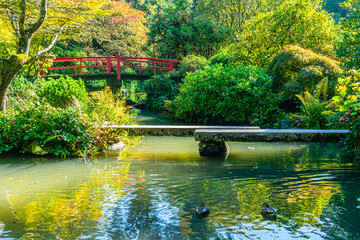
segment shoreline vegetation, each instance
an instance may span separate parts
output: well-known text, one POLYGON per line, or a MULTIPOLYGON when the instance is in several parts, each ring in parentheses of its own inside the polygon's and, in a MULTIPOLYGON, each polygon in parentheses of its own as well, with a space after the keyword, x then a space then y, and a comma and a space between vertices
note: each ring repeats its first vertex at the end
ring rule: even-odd
MULTIPOLYGON (((129 146, 131 140, 126 133, 102 129, 104 121, 116 125, 134 123, 125 102, 124 96, 135 102, 146 101, 148 109, 161 113, 166 117, 197 124, 221 124, 254 125, 268 128, 349 129, 351 134, 344 140, 346 153, 360 159, 360 125, 359 120, 360 94, 358 86, 360 76, 356 70, 360 68, 359 49, 360 6, 358 1, 352 0, 317 0, 235 1, 239 9, 229 5, 227 1, 198 1, 182 0, 160 1, 84 1, 72 8, 67 1, 55 1, 55 6, 48 6, 47 0, 37 0, 39 5, 11 4, 0 0, 0 58, 0 153, 13 150, 66 157, 72 155, 96 154, 113 144, 121 141, 129 146), (53 64, 49 59, 55 57, 107 56, 118 54, 124 56, 141 56, 183 60, 178 70, 169 74, 157 75, 144 82, 124 82, 122 90, 114 95, 106 86, 103 90, 87 94, 86 87, 105 87, 101 81, 94 81, 87 86, 80 80, 74 80, 68 77, 45 81, 39 77, 40 70, 53 64)), ((97 73, 102 69, 84 69, 89 73, 97 73)), ((125 69, 124 72, 137 73, 135 69, 125 69)), ((61 74, 70 74, 69 69, 61 74)))
POLYGON ((120 98, 119 94, 113 94, 109 87, 105 87, 102 91, 87 93, 82 80, 75 80, 68 77, 57 80, 51 79, 47 81, 40 79, 35 82, 31 83, 24 79, 15 79, 9 93, 10 108, 6 114, 0 114, 0 153, 12 150, 39 155, 51 154, 59 157, 95 155, 108 148, 113 144, 123 142, 126 147, 136 143, 138 138, 128 137, 125 131, 119 131, 109 128, 103 128, 104 123, 115 125, 133 124, 134 116, 130 115, 130 107, 126 107, 125 100, 120 98))

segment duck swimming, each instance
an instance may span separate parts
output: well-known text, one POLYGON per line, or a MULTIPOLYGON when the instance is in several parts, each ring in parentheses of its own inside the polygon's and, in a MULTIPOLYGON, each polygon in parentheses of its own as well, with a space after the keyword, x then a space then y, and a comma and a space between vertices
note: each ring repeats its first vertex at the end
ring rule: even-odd
POLYGON ((265 204, 264 202, 260 211, 261 215, 263 216, 272 217, 276 217, 276 209, 273 208, 269 206, 269 204, 265 202, 265 204))
POLYGON ((196 214, 200 215, 204 215, 209 214, 210 211, 208 207, 207 206, 206 207, 204 203, 200 203, 198 207, 197 205, 195 212, 196 210, 196 214))

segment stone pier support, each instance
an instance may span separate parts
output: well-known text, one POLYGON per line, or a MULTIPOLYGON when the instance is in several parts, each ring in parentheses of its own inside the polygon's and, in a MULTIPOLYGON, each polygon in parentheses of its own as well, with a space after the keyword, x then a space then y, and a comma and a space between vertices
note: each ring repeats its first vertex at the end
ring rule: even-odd
POLYGON ((214 139, 214 140, 205 141, 201 141, 199 144, 199 151, 200 155, 205 157, 210 156, 215 156, 226 155, 229 151, 229 147, 227 143, 222 140, 218 139, 214 139))

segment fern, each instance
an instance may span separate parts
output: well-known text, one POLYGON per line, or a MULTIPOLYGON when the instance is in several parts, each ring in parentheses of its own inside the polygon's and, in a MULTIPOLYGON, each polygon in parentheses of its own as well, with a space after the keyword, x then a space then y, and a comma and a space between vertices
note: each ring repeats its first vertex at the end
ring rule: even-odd
POLYGON ((325 114, 327 113, 326 106, 328 105, 327 94, 328 79, 324 78, 323 80, 318 83, 312 95, 309 91, 305 91, 302 95, 297 94, 296 97, 300 100, 302 104, 301 109, 301 115, 293 115, 294 118, 302 119, 302 127, 309 128, 324 128, 327 121, 325 114))

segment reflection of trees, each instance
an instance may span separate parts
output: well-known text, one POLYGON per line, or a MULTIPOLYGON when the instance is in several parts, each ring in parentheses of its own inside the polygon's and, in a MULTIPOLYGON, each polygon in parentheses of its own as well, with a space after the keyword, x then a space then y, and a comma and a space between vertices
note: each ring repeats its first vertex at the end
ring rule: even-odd
POLYGON ((360 195, 359 181, 360 179, 359 170, 355 171, 349 172, 342 172, 338 178, 341 183, 341 194, 339 194, 333 198, 331 200, 328 206, 325 210, 327 215, 320 220, 324 220, 323 231, 329 236, 328 239, 339 239, 356 240, 360 239, 360 235, 359 231, 360 227, 359 214, 359 210, 357 207, 360 203, 359 199, 360 195))
POLYGON ((257 180, 243 179, 241 183, 236 183, 229 186, 229 182, 213 181, 204 184, 206 189, 214 188, 226 190, 228 199, 224 199, 222 203, 216 204, 212 206, 212 213, 217 213, 212 215, 210 221, 215 223, 220 222, 226 226, 230 226, 234 225, 234 220, 236 219, 237 224, 254 223, 263 220, 259 212, 262 202, 268 202, 272 206, 278 210, 278 220, 275 224, 282 225, 293 225, 292 231, 294 231, 307 223, 315 226, 323 224, 319 219, 322 214, 324 209, 328 206, 332 197, 340 192, 339 185, 326 181, 321 181, 315 182, 302 180, 298 175, 298 179, 290 180, 282 183, 278 180, 273 178, 257 180), (227 219, 232 219, 232 221, 223 220, 225 215, 227 219), (233 194, 229 193, 232 188, 233 194), (236 196, 235 200, 231 195, 236 196))
POLYGON ((75 190, 66 192, 54 192, 44 196, 39 196, 29 200, 20 198, 14 194, 9 194, 9 200, 12 206, 13 211, 17 218, 25 224, 28 235, 32 233, 35 235, 41 233, 41 235, 54 235, 60 239, 75 239, 84 234, 93 232, 92 228, 96 227, 98 222, 106 220, 103 214, 103 208, 104 204, 110 203, 127 192, 120 191, 126 186, 125 180, 128 178, 129 164, 116 165, 107 164, 103 169, 97 169, 89 178, 85 183, 78 186, 75 190))
MULTIPOLYGON (((45 197, 38 197, 31 200, 19 199, 13 190, 9 196, 13 210, 18 218, 25 223, 28 233, 65 239, 75 239, 80 236, 91 238, 98 236, 105 236, 115 239, 209 239, 217 235, 221 238, 220 234, 241 234, 245 231, 252 232, 256 235, 258 230, 267 232, 273 226, 278 232, 294 236, 315 236, 311 231, 315 229, 330 236, 335 236, 333 223, 340 229, 350 232, 359 232, 354 228, 360 224, 353 216, 354 223, 345 223, 348 211, 343 209, 344 203, 336 199, 346 195, 341 184, 347 179, 338 179, 338 171, 328 170, 334 167, 343 166, 334 158, 328 158, 329 153, 309 145, 272 149, 273 155, 264 149, 259 156, 254 153, 260 148, 256 145, 254 150, 236 151, 226 159, 215 159, 194 158, 190 155, 172 153, 168 155, 150 153, 146 157, 144 152, 126 156, 132 159, 141 159, 130 164, 135 173, 129 174, 129 163, 117 165, 111 161, 105 166, 95 170, 87 180, 73 191, 53 193, 45 197), (259 211, 264 200, 279 211, 276 222, 263 221, 259 211), (202 200, 210 207, 210 215, 203 219, 197 219, 193 210, 202 200), (146 173, 146 181, 141 180, 146 173)), ((352 200, 349 196, 347 202, 352 203, 360 196, 358 189, 352 200)), ((358 184, 351 189, 346 189, 348 196, 358 184)))

